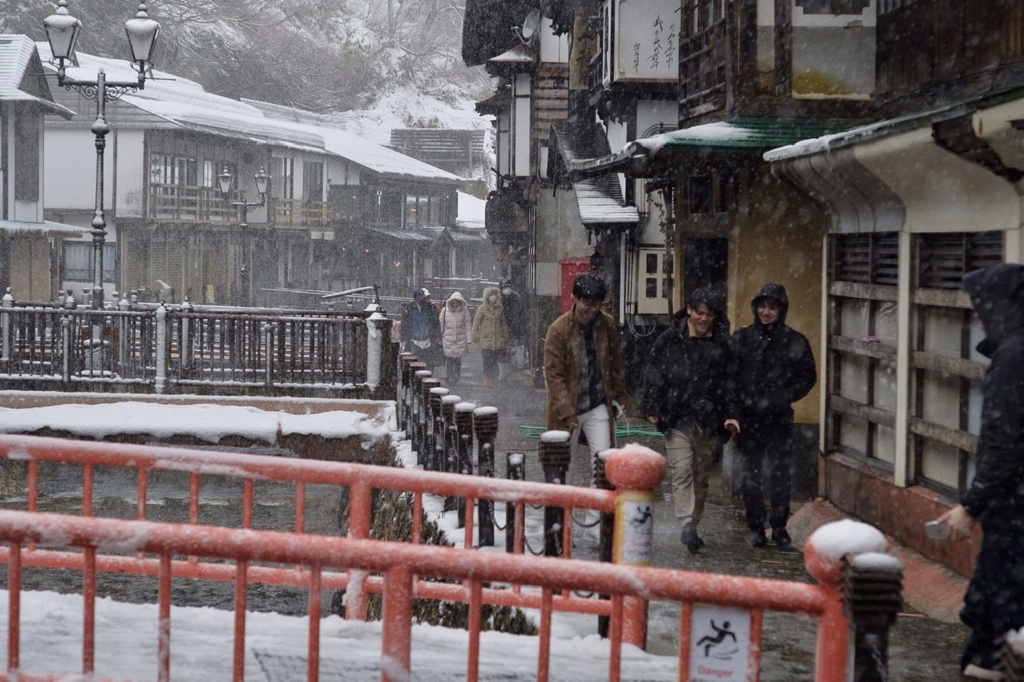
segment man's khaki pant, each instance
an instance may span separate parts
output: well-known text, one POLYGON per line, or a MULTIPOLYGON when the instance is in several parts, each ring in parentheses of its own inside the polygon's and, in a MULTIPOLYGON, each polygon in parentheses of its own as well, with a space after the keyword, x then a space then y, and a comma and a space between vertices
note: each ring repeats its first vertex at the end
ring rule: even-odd
POLYGON ((686 430, 672 429, 666 436, 666 456, 676 517, 683 523, 691 521, 698 524, 702 517, 709 487, 710 473, 717 443, 714 435, 702 433, 699 429, 692 427, 686 430))

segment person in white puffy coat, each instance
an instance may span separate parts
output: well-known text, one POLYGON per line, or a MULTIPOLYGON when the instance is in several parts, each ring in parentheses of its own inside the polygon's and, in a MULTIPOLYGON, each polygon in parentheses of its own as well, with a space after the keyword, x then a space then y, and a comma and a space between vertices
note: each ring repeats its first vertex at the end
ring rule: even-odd
POLYGON ((440 314, 440 321, 443 351, 446 359, 446 381, 450 387, 456 386, 461 378, 461 370, 462 358, 468 354, 468 347, 472 325, 471 317, 465 301, 460 292, 456 291, 446 300, 445 306, 440 314))

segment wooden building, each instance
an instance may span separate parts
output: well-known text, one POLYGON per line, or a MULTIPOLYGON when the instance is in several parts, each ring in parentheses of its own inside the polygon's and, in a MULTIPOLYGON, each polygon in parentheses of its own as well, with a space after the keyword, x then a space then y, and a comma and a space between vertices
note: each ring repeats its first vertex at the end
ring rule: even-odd
MULTIPOLYGON (((790 292, 789 323, 811 339, 819 369, 818 388, 796 406, 798 457, 796 467, 808 492, 820 493, 839 506, 963 573, 971 572, 972 547, 925 541, 922 522, 951 505, 973 476, 984 362, 973 349, 980 336, 961 286, 964 273, 990 263, 1024 261, 1020 191, 1024 168, 1024 40, 1024 1, 982 3, 886 0, 653 0, 541 0, 518 7, 527 32, 532 10, 568 44, 566 120, 553 122, 548 173, 515 178, 522 187, 550 183, 565 192, 585 181, 617 181, 620 207, 635 206, 639 221, 603 229, 565 223, 555 230, 582 230, 593 239, 615 289, 617 318, 634 361, 696 285, 718 285, 726 291, 733 328, 752 323, 751 298, 764 282, 781 282, 790 292)), ((529 217, 546 209, 530 195, 498 195, 495 213, 518 216, 523 249, 540 251, 529 217)), ((515 87, 502 79, 485 112, 514 111, 515 87)), ((487 5, 473 11, 481 22, 487 5)))

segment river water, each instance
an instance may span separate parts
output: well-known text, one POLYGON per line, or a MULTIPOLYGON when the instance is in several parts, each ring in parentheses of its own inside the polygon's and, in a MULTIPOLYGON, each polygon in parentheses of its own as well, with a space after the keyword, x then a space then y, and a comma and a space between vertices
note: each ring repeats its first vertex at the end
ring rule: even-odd
MULTIPOLYGON (((135 519, 137 511, 138 482, 135 470, 97 466, 94 471, 93 516, 106 518, 135 519)), ((199 524, 203 525, 242 528, 244 485, 242 479, 204 474, 201 478, 199 505, 199 524)), ((41 463, 39 469, 38 511, 82 515, 83 470, 80 465, 41 463)), ((182 472, 152 471, 148 477, 146 508, 147 519, 156 522, 189 523, 189 474, 182 472)), ((255 480, 254 484, 253 529, 291 531, 295 529, 295 485, 255 480)), ((343 494, 337 486, 306 485, 305 533, 338 536, 339 504, 343 494)), ((233 609, 234 592, 233 583, 190 579, 175 579, 172 583, 172 600, 175 605, 233 609)), ((308 592, 304 589, 252 583, 249 588, 248 609, 302 616, 308 611, 308 592)), ((158 584, 156 577, 103 573, 97 579, 97 595, 131 603, 153 603, 157 600, 158 584)), ((23 567, 23 589, 73 593, 81 591, 80 574, 54 569, 23 567)), ((0 494, 0 508, 24 510, 27 506, 24 462, 5 462, 4 489, 0 494)), ((325 593, 323 608, 328 610, 332 593, 325 593)), ((6 580, 6 564, 0 567, 0 579, 6 580)))

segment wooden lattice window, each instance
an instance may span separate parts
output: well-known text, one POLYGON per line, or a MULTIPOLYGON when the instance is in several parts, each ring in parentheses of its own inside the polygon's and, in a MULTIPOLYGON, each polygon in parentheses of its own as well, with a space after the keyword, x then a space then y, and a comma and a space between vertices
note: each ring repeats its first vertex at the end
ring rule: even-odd
POLYGON ((962 289, 964 276, 969 272, 1002 262, 1003 240, 1001 232, 985 232, 979 233, 929 234, 919 236, 917 248, 918 260, 918 288, 957 290, 962 289))
POLYGON ((833 260, 833 279, 843 281, 867 284, 896 285, 898 276, 898 234, 893 232, 841 235, 837 236, 833 260))

